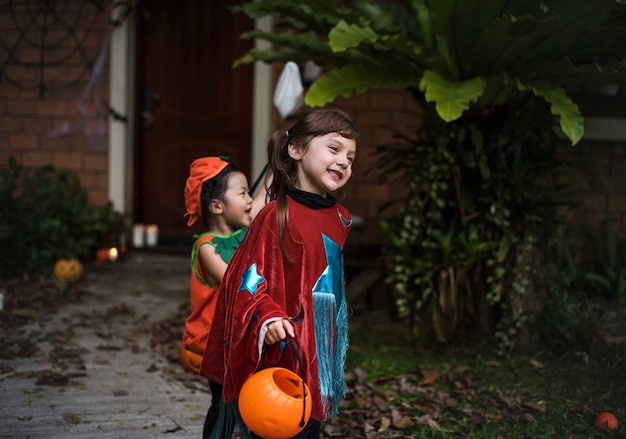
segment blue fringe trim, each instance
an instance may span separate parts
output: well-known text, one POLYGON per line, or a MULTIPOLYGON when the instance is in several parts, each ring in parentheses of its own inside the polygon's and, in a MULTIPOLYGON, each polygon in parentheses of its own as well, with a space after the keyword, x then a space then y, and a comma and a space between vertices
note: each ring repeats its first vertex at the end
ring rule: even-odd
POLYGON ((336 312, 336 294, 326 293, 313 292, 313 299, 315 322, 315 335, 317 355, 318 356, 319 386, 325 411, 333 415, 338 413, 340 401, 347 393, 347 385, 345 380, 344 369, 348 344, 347 305, 343 294, 341 294, 339 308, 336 312))
POLYGON ((313 299, 315 322, 315 334, 316 348, 318 360, 318 375, 319 387, 324 405, 325 411, 329 409, 327 405, 327 400, 333 396, 333 349, 335 305, 335 295, 330 293, 320 293, 314 292, 313 299))
POLYGON ((349 344, 348 317, 347 318, 348 310, 347 304, 344 298, 341 302, 338 314, 336 318, 336 339, 334 356, 333 379, 334 392, 331 402, 331 415, 339 413, 339 406, 341 399, 345 397, 348 392, 347 384, 345 380, 345 369, 346 356, 349 344))

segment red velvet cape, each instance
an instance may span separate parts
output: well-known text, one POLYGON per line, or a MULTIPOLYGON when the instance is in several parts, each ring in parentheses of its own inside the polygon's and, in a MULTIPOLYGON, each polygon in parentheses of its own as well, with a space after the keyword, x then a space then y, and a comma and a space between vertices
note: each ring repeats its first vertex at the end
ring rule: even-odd
POLYGON ((279 241, 277 201, 272 201, 258 214, 230 262, 221 284, 216 312, 203 359, 200 374, 224 385, 223 394, 225 403, 235 400, 245 380, 259 368, 279 365, 300 373, 297 360, 290 346, 258 344, 263 323, 272 318, 290 318, 294 328, 312 398, 312 420, 325 421, 329 415, 337 411, 338 401, 346 392, 343 365, 347 343, 347 319, 342 250, 350 229, 351 217, 346 208, 339 204, 321 208, 312 208, 299 203, 288 197, 288 216, 284 231, 286 249, 291 261, 284 258, 279 241), (320 348, 319 359, 317 349, 321 346, 331 347, 331 373, 334 386, 331 396, 321 394, 320 373, 318 361, 323 355, 320 348), (332 312, 319 311, 318 296, 332 299, 332 312), (266 349, 261 366, 261 348, 266 349), (319 332, 316 338, 316 321, 319 332))

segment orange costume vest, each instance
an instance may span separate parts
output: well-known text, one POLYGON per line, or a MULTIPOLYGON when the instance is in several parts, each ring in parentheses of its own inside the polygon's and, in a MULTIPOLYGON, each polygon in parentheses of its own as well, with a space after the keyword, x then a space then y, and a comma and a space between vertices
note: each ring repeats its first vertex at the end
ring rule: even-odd
POLYGON ((207 281, 199 257, 200 246, 207 244, 213 246, 217 254, 228 264, 236 248, 243 239, 247 228, 243 228, 227 236, 210 233, 204 233, 198 236, 192 250, 191 259, 190 292, 190 299, 191 311, 186 321, 183 342, 185 348, 190 351, 199 355, 203 354, 205 348, 210 327, 213 320, 218 294, 219 284, 211 286, 207 281))

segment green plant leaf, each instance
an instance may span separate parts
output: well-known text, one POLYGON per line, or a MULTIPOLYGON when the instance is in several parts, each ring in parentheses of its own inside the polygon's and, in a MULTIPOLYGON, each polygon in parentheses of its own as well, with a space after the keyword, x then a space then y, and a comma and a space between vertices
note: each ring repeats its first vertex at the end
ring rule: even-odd
POLYGON ((421 29, 425 47, 432 48, 433 44, 432 26, 431 19, 431 12, 425 0, 411 0, 412 6, 416 14, 417 20, 419 24, 421 29))
POLYGON ((438 73, 428 69, 424 74, 419 84, 420 90, 424 91, 426 100, 430 102, 435 102, 437 112, 445 122, 450 122, 459 118, 465 110, 469 108, 470 102, 475 101, 482 95, 485 85, 485 80, 481 77, 477 77, 469 80, 457 82, 449 80, 438 73))
POLYGON ((544 84, 532 85, 525 85, 518 81, 518 87, 520 90, 529 89, 536 95, 544 99, 551 104, 551 113, 560 117, 560 125, 563 132, 575 146, 580 141, 584 133, 583 118, 578 107, 566 94, 562 88, 558 87, 552 88, 544 84))
POLYGON ((331 49, 335 52, 340 52, 352 47, 356 47, 363 41, 368 41, 375 42, 380 36, 370 28, 346 23, 343 19, 329 32, 329 40, 331 49))
POLYGON ((407 86, 418 81, 413 74, 414 73, 405 68, 403 73, 407 76, 402 77, 402 72, 396 71, 392 77, 389 70, 395 67, 402 69, 403 65, 396 66, 392 65, 383 66, 374 64, 366 65, 355 65, 346 66, 332 70, 320 76, 311 86, 305 96, 305 103, 312 107, 322 106, 332 101, 339 96, 347 97, 354 93, 362 93, 369 89, 382 88, 388 87, 393 83, 407 86))

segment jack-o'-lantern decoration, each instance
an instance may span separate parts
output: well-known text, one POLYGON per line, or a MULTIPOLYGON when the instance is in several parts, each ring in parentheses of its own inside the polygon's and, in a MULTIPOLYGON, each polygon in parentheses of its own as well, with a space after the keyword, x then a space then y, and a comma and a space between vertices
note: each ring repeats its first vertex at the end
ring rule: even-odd
POLYGON ((251 431, 260 436, 267 439, 286 439, 297 435, 305 426, 310 418, 311 410, 311 399, 308 387, 301 377, 292 371, 279 367, 271 367, 257 372, 249 378, 242 387, 239 394, 238 405, 242 419, 251 431))
POLYGON ((199 373, 202 361, 202 356, 188 350, 184 347, 184 343, 180 344, 179 352, 181 364, 190 371, 195 373, 199 373))
POLYGON ((83 273, 83 265, 78 259, 74 258, 60 258, 55 264, 53 269, 53 273, 56 278, 64 282, 68 283, 72 283, 78 281, 82 277, 83 273))

